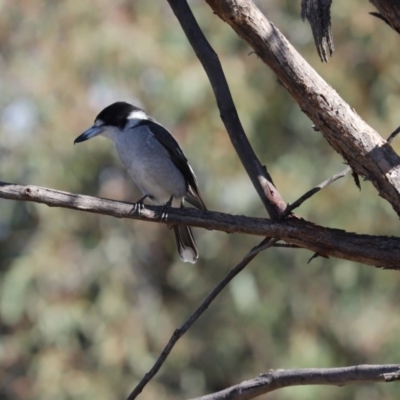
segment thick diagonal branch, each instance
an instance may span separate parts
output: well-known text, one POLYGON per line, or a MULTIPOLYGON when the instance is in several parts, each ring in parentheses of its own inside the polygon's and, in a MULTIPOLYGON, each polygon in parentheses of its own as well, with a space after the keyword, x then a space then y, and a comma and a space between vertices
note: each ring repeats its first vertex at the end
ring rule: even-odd
POLYGON ((400 269, 400 238, 383 236, 360 235, 339 230, 322 227, 298 218, 290 218, 284 221, 273 221, 269 219, 246 217, 188 208, 182 209, 169 208, 167 220, 161 219, 163 207, 148 207, 138 210, 133 209, 132 204, 83 195, 79 195, 35 186, 24 186, 0 182, 0 198, 35 202, 45 204, 51 207, 60 207, 123 218, 139 219, 154 222, 165 222, 169 224, 180 224, 222 231, 229 233, 242 233, 266 237, 272 237, 309 250, 327 257, 335 257, 389 269, 400 269))
POLYGON ((381 196, 389 202, 398 215, 400 215, 400 159, 387 142, 375 131, 362 120, 357 114, 316 72, 301 56, 274 25, 264 16, 251 0, 206 0, 216 14, 231 26, 239 36, 246 40, 256 53, 274 72, 280 81, 298 103, 301 108, 312 121, 332 147, 343 157, 355 173, 368 179, 375 187, 381 196))

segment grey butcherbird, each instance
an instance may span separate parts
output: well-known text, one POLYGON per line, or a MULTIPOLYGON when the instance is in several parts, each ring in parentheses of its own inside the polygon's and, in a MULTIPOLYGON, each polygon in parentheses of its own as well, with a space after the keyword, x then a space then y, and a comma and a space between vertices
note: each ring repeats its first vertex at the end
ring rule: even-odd
MULTIPOLYGON (((113 142, 119 157, 131 177, 144 195, 140 202, 146 197, 155 205, 170 205, 174 207, 183 207, 184 198, 195 207, 205 210, 206 208, 199 191, 196 177, 188 161, 178 143, 166 129, 152 118, 143 110, 125 102, 116 102, 107 107, 99 113, 94 122, 93 126, 80 135, 73 143, 79 143, 98 135, 103 135, 113 142)), ((198 258, 198 251, 190 227, 184 226, 173 226, 174 230, 178 252, 181 259, 185 262, 195 263, 198 258)))

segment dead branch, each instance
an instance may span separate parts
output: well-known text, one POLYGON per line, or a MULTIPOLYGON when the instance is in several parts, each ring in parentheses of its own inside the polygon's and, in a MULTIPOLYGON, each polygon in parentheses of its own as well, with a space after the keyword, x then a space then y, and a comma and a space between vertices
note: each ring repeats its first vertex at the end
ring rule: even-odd
POLYGON ((219 110, 221 118, 225 126, 234 147, 243 165, 258 193, 271 218, 276 219, 280 218, 286 208, 286 204, 277 190, 274 186, 270 176, 258 159, 248 140, 240 120, 221 65, 217 55, 208 42, 197 22, 186 0, 168 0, 169 3, 206 73, 212 86, 219 110))
POLYGON ((123 218, 138 219, 151 222, 180 224, 233 233, 242 233, 266 237, 272 237, 290 244, 298 246, 327 257, 335 257, 389 269, 400 269, 400 238, 383 236, 362 235, 341 230, 322 227, 302 219, 293 217, 283 221, 274 221, 269 219, 240 216, 208 211, 203 211, 190 208, 181 209, 169 208, 167 219, 161 220, 163 207, 147 206, 140 210, 135 210, 131 203, 121 202, 83 195, 74 194, 62 191, 35 186, 25 186, 8 183, 0 182, 0 198, 41 203, 53 207, 60 207, 123 218))
POLYGON ((331 57, 334 52, 334 46, 332 32, 330 7, 331 9, 332 0, 302 0, 301 5, 301 16, 303 20, 307 19, 309 21, 318 53, 322 62, 328 62, 328 50, 331 57))
POLYGON ((255 247, 247 254, 245 256, 241 262, 230 271, 212 291, 198 308, 179 329, 175 330, 173 334, 164 349, 151 369, 138 384, 128 397, 127 400, 133 400, 140 394, 148 382, 152 379, 162 366, 169 354, 177 342, 206 310, 212 302, 234 277, 246 267, 257 254, 271 247, 277 240, 266 238, 259 245, 255 247))
POLYGON ((400 33, 400 3, 395 0, 369 0, 377 9, 379 13, 373 12, 369 14, 376 16, 384 21, 393 29, 398 33, 400 33))
POLYGON ((272 370, 253 379, 228 388, 219 392, 200 397, 191 400, 247 400, 278 389, 286 387, 305 385, 330 385, 341 386, 353 384, 377 382, 391 382, 395 380, 400 380, 400 364, 392 365, 361 365, 339 368, 326 368, 282 370, 272 370))
POLYGON ((232 27, 238 35, 248 42, 255 52, 273 71, 284 86, 323 135, 330 145, 340 154, 355 173, 370 180, 380 195, 390 203, 398 215, 400 215, 400 159, 389 144, 374 130, 360 118, 357 114, 316 72, 301 56, 281 33, 261 12, 255 5, 252 0, 206 0, 215 13, 232 27))
POLYGON ((304 202, 310 198, 315 194, 332 183, 339 179, 340 179, 345 176, 349 173, 351 172, 351 168, 347 167, 342 171, 334 175, 308 191, 305 193, 297 200, 288 206, 286 210, 284 215, 288 214, 295 209, 301 206, 304 202))

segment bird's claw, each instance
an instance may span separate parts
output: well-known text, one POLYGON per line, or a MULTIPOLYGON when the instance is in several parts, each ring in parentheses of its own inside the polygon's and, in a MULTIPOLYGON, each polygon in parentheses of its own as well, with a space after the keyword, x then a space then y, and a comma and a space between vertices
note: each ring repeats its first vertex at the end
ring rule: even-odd
POLYGON ((172 195, 171 197, 167 203, 166 202, 162 209, 161 220, 162 221, 166 221, 167 219, 168 214, 168 210, 171 206, 173 197, 172 195))
POLYGON ((130 212, 131 213, 139 212, 138 213, 140 217, 141 215, 141 213, 144 208, 144 204, 143 201, 149 196, 147 195, 146 195, 141 198, 135 203, 134 203, 132 208, 130 212))

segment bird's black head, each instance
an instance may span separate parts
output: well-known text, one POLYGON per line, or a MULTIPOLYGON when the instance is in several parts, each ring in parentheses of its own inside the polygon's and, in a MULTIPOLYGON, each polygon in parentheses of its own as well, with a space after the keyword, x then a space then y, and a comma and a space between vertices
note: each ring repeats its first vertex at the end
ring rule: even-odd
POLYGON ((95 120, 95 123, 100 123, 104 125, 117 127, 121 129, 124 129, 129 117, 132 113, 136 111, 144 113, 144 111, 137 107, 125 102, 115 102, 104 109, 98 114, 95 120))
POLYGON ((124 102, 116 102, 107 107, 100 112, 94 121, 94 125, 81 134, 78 138, 75 139, 74 143, 80 143, 101 134, 107 135, 111 132, 115 132, 115 128, 120 131, 124 130, 128 122, 131 120, 132 127, 136 124, 132 122, 151 119, 143 110, 128 103, 124 102))

